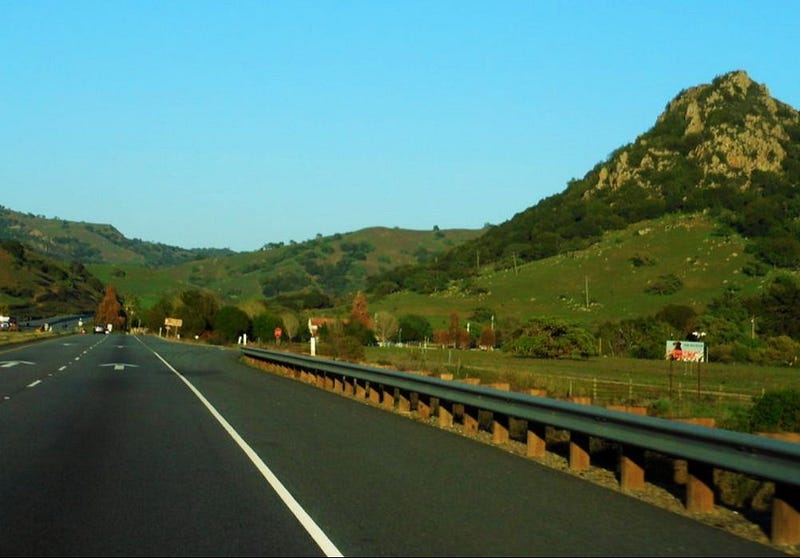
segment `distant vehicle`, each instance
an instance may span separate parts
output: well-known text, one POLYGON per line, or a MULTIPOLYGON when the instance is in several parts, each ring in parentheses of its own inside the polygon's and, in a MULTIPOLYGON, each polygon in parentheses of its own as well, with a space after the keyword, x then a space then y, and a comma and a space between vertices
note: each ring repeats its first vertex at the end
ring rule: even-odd
POLYGON ((17 323, 16 318, 8 316, 0 316, 0 330, 4 330, 8 331, 17 329, 17 323))
POLYGON ((103 334, 107 333, 106 329, 101 325, 95 325, 93 329, 94 334, 103 334))

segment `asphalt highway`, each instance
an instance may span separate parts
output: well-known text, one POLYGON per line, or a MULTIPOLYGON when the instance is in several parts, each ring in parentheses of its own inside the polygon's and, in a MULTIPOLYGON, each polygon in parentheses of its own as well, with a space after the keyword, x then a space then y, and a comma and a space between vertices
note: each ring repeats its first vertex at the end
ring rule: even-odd
POLYGON ((116 335, 73 335, 0 352, 0 554, 4 556, 529 556, 777 556, 781 553, 477 442, 304 384, 255 370, 239 363, 237 350, 176 343, 157 338, 116 335))

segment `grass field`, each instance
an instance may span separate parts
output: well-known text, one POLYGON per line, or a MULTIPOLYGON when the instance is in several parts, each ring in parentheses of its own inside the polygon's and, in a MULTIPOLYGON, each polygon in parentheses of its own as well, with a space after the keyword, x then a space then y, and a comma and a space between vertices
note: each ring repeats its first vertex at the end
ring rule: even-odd
POLYGON ((0 348, 6 346, 18 344, 53 336, 58 335, 57 333, 30 332, 26 331, 24 332, 0 332, 0 348))
MULTIPOLYGON (((603 357, 580 360, 542 360, 515 357, 501 351, 458 350, 432 347, 366 347, 364 364, 461 380, 478 381, 481 385, 505 384, 513 391, 526 392, 532 389, 545 396, 561 399, 573 398, 596 405, 618 405, 646 407, 649 415, 670 418, 712 418, 722 427, 737 429, 741 426, 737 422, 752 403, 753 399, 767 391, 796 387, 800 381, 800 371, 787 367, 769 367, 712 363, 679 363, 666 361, 603 357)), ((308 353, 308 346, 294 345, 292 350, 308 353)), ((319 344, 320 354, 324 356, 324 345, 319 344)), ((284 342, 280 349, 289 349, 284 342)))
POLYGON ((500 326, 509 320, 524 321, 533 317, 561 318, 591 326, 607 321, 615 321, 652 315, 668 305, 687 305, 700 312, 706 304, 727 290, 733 290, 745 295, 757 293, 773 278, 769 275, 757 277, 742 273, 742 268, 753 261, 753 257, 746 253, 744 238, 719 232, 713 222, 701 215, 666 217, 633 225, 624 230, 607 233, 600 242, 585 250, 559 255, 501 271, 487 267, 467 284, 453 285, 451 289, 428 295, 406 292, 398 293, 370 303, 370 311, 387 311, 396 315, 419 314, 428 317, 435 329, 447 327, 452 312, 466 321, 476 308, 490 308, 500 326), (673 293, 653 294, 647 289, 665 275, 675 275, 683 285, 673 293))

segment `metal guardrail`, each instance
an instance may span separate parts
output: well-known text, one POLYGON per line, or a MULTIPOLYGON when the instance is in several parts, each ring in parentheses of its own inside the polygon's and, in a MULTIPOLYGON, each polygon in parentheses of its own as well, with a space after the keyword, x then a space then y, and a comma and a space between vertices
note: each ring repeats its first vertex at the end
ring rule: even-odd
POLYGON ((449 402, 474 407, 502 415, 541 424, 656 452, 662 454, 793 486, 800 486, 800 444, 759 436, 595 407, 424 376, 289 353, 245 347, 240 350, 246 356, 280 365, 322 372, 330 375, 361 380, 370 384, 424 394, 449 402))

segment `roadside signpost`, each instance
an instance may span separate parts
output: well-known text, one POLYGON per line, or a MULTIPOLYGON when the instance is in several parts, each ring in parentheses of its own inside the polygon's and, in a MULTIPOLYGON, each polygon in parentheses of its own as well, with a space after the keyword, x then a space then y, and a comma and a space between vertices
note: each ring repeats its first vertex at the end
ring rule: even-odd
POLYGON ((167 337, 169 336, 169 332, 171 328, 175 328, 175 337, 178 338, 179 334, 178 330, 182 325, 182 319, 176 318, 171 318, 167 317, 164 322, 167 333, 167 337))
POLYGON ((704 342, 683 340, 668 340, 666 343, 666 358, 670 363, 670 394, 673 390, 673 363, 676 361, 685 362, 684 366, 690 369, 692 366, 696 366, 697 382, 697 397, 700 398, 700 381, 701 363, 706 362, 706 348, 704 342))

